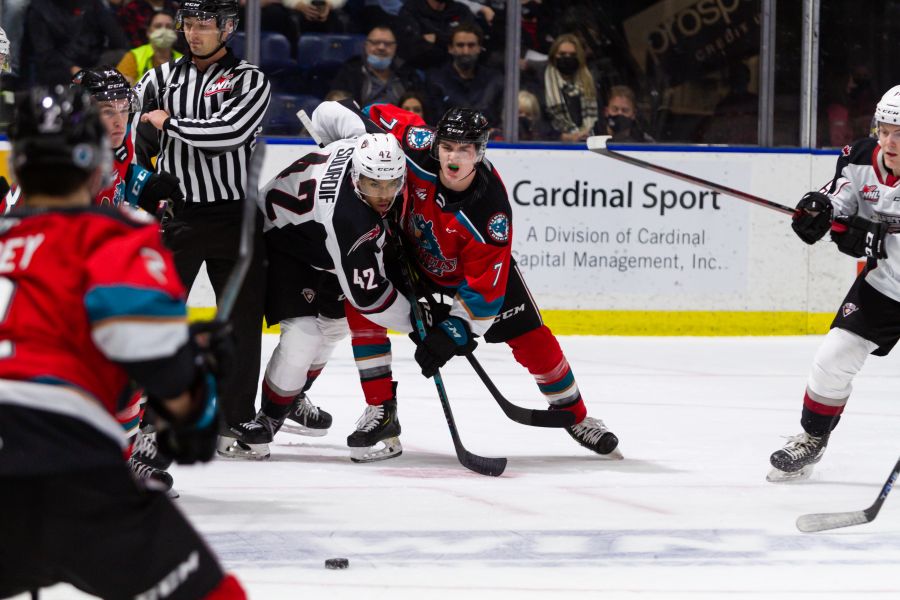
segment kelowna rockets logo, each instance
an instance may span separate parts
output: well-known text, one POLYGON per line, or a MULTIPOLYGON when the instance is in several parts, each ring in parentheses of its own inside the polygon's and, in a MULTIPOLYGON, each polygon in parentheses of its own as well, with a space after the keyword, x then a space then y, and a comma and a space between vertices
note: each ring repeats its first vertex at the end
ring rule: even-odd
POLYGON ((419 264, 431 273, 439 277, 443 276, 445 272, 454 271, 457 265, 457 259, 447 259, 443 254, 434 232, 434 223, 426 220, 421 214, 412 213, 409 220, 410 230, 416 241, 416 251, 418 256, 419 264))

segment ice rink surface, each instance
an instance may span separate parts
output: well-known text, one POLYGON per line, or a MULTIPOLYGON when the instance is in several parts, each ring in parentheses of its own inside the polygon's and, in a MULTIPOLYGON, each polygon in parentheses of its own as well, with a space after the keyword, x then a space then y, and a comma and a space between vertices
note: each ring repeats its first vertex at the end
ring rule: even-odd
MULTIPOLYGON (((900 451, 900 356, 871 358, 859 377, 846 413, 813 477, 805 483, 767 484, 768 455, 797 433, 806 374, 820 337, 762 338, 658 338, 560 337, 592 416, 602 418, 620 438, 624 461, 607 461, 579 447, 564 431, 532 428, 508 421, 465 361, 457 358, 445 371, 446 386, 464 444, 475 454, 509 457, 508 467, 500 479, 469 473, 457 462, 433 383, 417 374, 409 340, 392 336, 404 450, 400 458, 364 465, 350 463, 345 442, 364 406, 348 342, 341 345, 309 396, 335 418, 328 437, 312 438, 280 432, 267 462, 217 462, 201 467, 173 467, 181 507, 255 599, 516 599, 576 597, 610 599, 827 599, 900 598, 900 491, 894 492, 875 522, 829 533, 801 534, 793 524, 800 513, 860 510, 871 505, 900 451), (350 569, 332 572, 322 566, 328 557, 348 557, 350 569)), ((543 405, 531 376, 515 363, 507 346, 481 344, 476 353, 507 398, 537 409, 543 405)), ((42 599, 84 598, 70 587, 58 586, 41 594, 42 599)), ((266 335, 265 358, 278 340, 266 335)))

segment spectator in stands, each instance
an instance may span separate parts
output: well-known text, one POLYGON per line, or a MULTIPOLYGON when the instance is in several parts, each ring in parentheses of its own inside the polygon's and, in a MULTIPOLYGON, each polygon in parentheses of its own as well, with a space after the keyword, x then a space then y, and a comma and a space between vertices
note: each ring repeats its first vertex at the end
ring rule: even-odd
POLYGON ((69 0, 32 0, 27 13, 24 45, 36 83, 44 85, 69 85, 73 75, 83 69, 106 63, 117 64, 129 47, 127 39, 111 11, 98 0, 79 0, 76 11, 69 0))
POLYGON ((586 64, 583 46, 576 36, 569 34, 564 34, 557 37, 550 49, 549 60, 544 77, 544 88, 546 107, 551 120, 551 126, 561 140, 573 142, 585 140, 593 130, 599 115, 596 86, 586 64))
POLYGON ((154 15, 150 21, 147 31, 148 43, 132 49, 122 59, 117 68, 133 86, 140 79, 147 70, 180 58, 182 54, 172 49, 177 37, 174 14, 164 11, 160 11, 154 15))
POLYGON ((10 45, 9 52, 9 70, 2 75, 4 89, 9 89, 13 87, 11 79, 17 79, 20 72, 20 59, 24 35, 24 29, 27 10, 30 0, 3 0, 0 10, 0 26, 4 30, 10 45))
POLYGON ((701 126, 701 142, 710 143, 748 145, 756 144, 758 137, 758 110, 759 100, 758 95, 749 91, 751 75, 750 70, 742 61, 734 61, 728 68, 729 93, 716 104, 713 115, 701 126))
MULTIPOLYGON (((344 33, 350 29, 349 17, 341 10, 348 0, 282 0, 285 6, 297 12, 300 16, 300 34, 307 33, 344 33)), ((298 58, 302 60, 303 56, 298 58)))
POLYGON ((132 0, 127 3, 123 2, 116 11, 117 19, 132 48, 148 44, 148 34, 150 23, 154 16, 160 12, 166 12, 174 15, 178 7, 178 3, 173 0, 132 0))
MULTIPOLYGON (((288 41, 290 49, 290 58, 296 59, 297 48, 300 32, 298 24, 300 17, 298 13, 288 8, 282 0, 260 0, 260 28, 262 32, 273 32, 284 36, 288 41)), ((238 25, 239 31, 245 31, 246 21, 246 0, 240 0, 240 8, 238 25)))
POLYGON ((399 98, 396 105, 403 109, 416 114, 427 122, 428 120, 426 108, 426 103, 423 95, 415 91, 408 91, 399 98))
POLYGON ((429 102, 434 111, 431 121, 436 122, 438 117, 451 107, 463 107, 474 108, 483 112, 492 128, 500 128, 504 82, 502 74, 492 68, 479 64, 479 58, 482 51, 483 35, 480 28, 473 23, 464 23, 457 26, 453 32, 448 48, 452 61, 440 67, 430 69, 426 74, 426 86, 429 97, 429 102))
POLYGON ((622 85, 612 87, 607 105, 604 109, 604 121, 598 121, 596 133, 611 136, 613 141, 622 142, 651 143, 655 141, 652 137, 645 133, 639 122, 636 99, 633 90, 627 86, 622 85))
POLYGON ((393 27, 397 26, 399 13, 403 6, 405 0, 364 0, 362 10, 359 16, 364 31, 368 31, 377 25, 387 25, 393 27))
POLYGON ((376 103, 396 104, 403 93, 414 84, 416 76, 414 72, 403 65, 403 61, 396 56, 397 44, 396 38, 391 28, 387 26, 377 26, 368 33, 365 43, 363 57, 353 58, 343 65, 331 85, 331 90, 346 90, 360 106, 376 103))
POLYGON ((470 23, 474 21, 472 13, 466 6, 454 0, 407 0, 399 14, 400 54, 411 67, 424 69, 448 62, 447 49, 453 32, 461 23, 470 23))
POLYGON ((552 134, 542 117, 542 112, 539 100, 535 94, 525 90, 520 90, 518 94, 518 131, 519 139, 523 141, 544 140, 550 139, 552 134))

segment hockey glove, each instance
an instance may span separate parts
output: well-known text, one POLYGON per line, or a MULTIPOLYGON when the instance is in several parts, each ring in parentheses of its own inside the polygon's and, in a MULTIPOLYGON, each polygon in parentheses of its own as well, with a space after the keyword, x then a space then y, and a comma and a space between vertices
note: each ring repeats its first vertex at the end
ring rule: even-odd
POLYGON ((138 199, 138 206, 152 215, 158 215, 160 202, 169 201, 173 212, 177 214, 184 205, 184 197, 181 191, 179 178, 166 172, 159 172, 152 174, 142 190, 138 199))
POLYGON ((860 216, 844 216, 840 215, 835 218, 831 231, 831 237, 841 252, 857 258, 883 259, 887 258, 884 241, 888 228, 884 223, 871 221, 860 216))
POLYGON ((795 233, 807 244, 813 244, 824 236, 830 230, 833 213, 833 207, 830 199, 827 195, 817 192, 809 192, 800 200, 792 217, 792 222, 791 226, 795 233))
POLYGON ((196 371, 195 380, 189 391, 192 407, 187 416, 179 419, 164 415, 170 423, 168 427, 161 428, 157 435, 160 450, 180 464, 190 464, 196 462, 207 462, 214 457, 219 427, 219 415, 217 407, 217 390, 223 375, 233 364, 235 352, 230 326, 212 322, 200 322, 191 325, 191 338, 195 351, 196 371))
POLYGON ((454 356, 464 355, 470 353, 476 348, 477 344, 466 322, 457 317, 449 317, 427 332, 424 340, 419 341, 418 334, 410 334, 410 338, 418 344, 415 354, 415 359, 421 368, 423 376, 432 377, 454 356))

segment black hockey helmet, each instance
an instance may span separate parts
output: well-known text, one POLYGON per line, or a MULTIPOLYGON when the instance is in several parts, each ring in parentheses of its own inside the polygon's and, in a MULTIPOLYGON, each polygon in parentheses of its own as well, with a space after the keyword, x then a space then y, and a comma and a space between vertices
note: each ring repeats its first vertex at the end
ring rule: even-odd
POLYGON ((111 167, 112 158, 106 131, 100 119, 98 110, 91 97, 80 88, 68 87, 58 85, 53 88, 36 87, 16 97, 15 116, 8 129, 8 135, 12 148, 11 166, 15 172, 34 167, 49 168, 75 168, 89 175, 98 167, 104 167, 105 174, 111 167))
POLYGON ((437 150, 441 140, 475 144, 478 150, 478 159, 480 160, 484 153, 485 147, 490 135, 490 128, 487 119, 483 113, 475 109, 467 108, 451 108, 444 113, 436 128, 435 142, 432 147, 434 156, 437 157, 437 150))
POLYGON ((217 27, 221 31, 225 31, 227 20, 233 20, 233 28, 237 30, 239 5, 238 0, 184 0, 176 13, 176 30, 183 30, 184 17, 195 17, 204 20, 216 18, 217 27))
POLYGON ((111 66, 104 65, 94 68, 81 70, 73 78, 72 82, 74 86, 79 86, 91 96, 97 102, 111 101, 124 99, 128 101, 129 111, 133 113, 140 112, 140 100, 123 74, 111 66))

